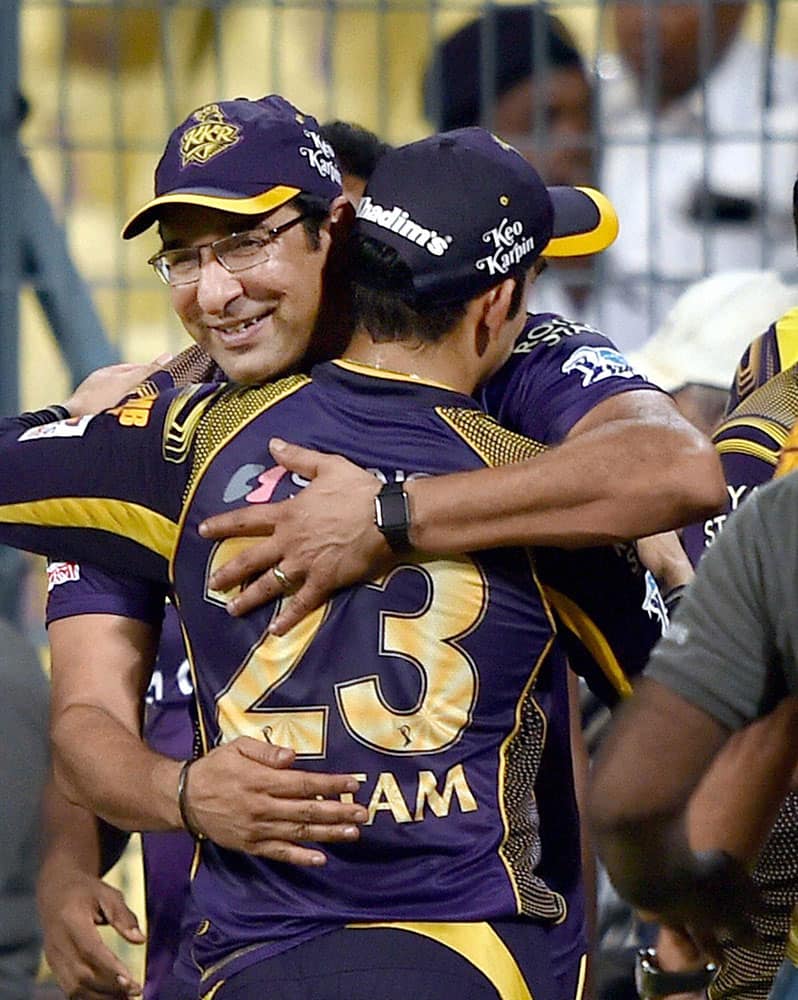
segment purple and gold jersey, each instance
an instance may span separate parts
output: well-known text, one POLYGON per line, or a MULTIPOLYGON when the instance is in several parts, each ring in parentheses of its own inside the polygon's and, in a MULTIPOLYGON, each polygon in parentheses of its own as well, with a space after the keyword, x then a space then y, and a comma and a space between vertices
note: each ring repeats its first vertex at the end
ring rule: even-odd
POLYGON ((798 416, 798 363, 776 375, 745 398, 714 432, 712 439, 720 456, 727 487, 726 509, 722 513, 683 529, 683 544, 694 566, 723 528, 726 520, 755 489, 773 477, 781 451, 798 416))
POLYGON ((344 455, 389 482, 512 461, 533 455, 541 446, 500 427, 468 398, 436 385, 344 361, 258 389, 203 386, 134 402, 135 419, 124 408, 23 433, 9 420, 1 442, 5 475, 0 486, 0 541, 91 561, 173 585, 189 647, 204 750, 244 734, 294 747, 304 768, 356 773, 370 817, 358 844, 332 847, 323 869, 294 869, 204 843, 192 892, 201 923, 192 948, 207 987, 256 961, 349 922, 479 921, 518 915, 572 928, 572 946, 563 948, 557 961, 575 963, 583 951, 579 847, 570 758, 567 682, 551 613, 526 552, 510 549, 448 559, 410 558, 377 580, 345 590, 282 638, 267 634, 274 604, 237 620, 226 615, 225 597, 207 586, 208 574, 241 544, 238 539, 215 544, 198 536, 197 523, 218 510, 288 498, 304 486, 303 479, 274 465, 266 446, 273 435, 344 455))
POLYGON ((744 399, 776 375, 798 362, 798 306, 790 310, 774 323, 763 333, 753 340, 739 361, 731 388, 726 412, 730 415, 744 399))
MULTIPOLYGON (((652 648, 668 625, 667 611, 654 578, 641 563, 633 544, 575 550, 540 549, 535 552, 538 575, 562 627, 561 638, 572 667, 604 703, 611 706, 631 691, 630 679, 642 672, 652 648)), ((503 426, 551 446, 559 444, 579 420, 601 402, 627 390, 659 390, 631 367, 608 339, 592 328, 551 314, 531 314, 509 360, 482 390, 481 403, 503 426)))

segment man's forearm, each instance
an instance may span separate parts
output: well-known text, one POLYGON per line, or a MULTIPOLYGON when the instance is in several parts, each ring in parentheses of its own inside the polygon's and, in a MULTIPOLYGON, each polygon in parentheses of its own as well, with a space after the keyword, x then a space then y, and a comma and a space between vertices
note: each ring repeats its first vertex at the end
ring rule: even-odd
POLYGON ((92 706, 72 704, 63 711, 53 731, 56 777, 68 797, 121 829, 132 830, 170 830, 183 828, 177 800, 177 784, 181 763, 153 752, 127 728, 103 710, 92 706))
POLYGON ((44 834, 43 871, 66 863, 82 872, 98 876, 101 864, 101 848, 97 817, 85 808, 70 801, 59 788, 52 775, 43 796, 43 828, 44 834))
POLYGON ((635 420, 617 420, 570 439, 551 451, 522 463, 461 474, 413 480, 407 486, 411 509, 411 540, 417 549, 432 553, 477 550, 498 545, 552 545, 575 548, 641 537, 695 522, 720 508, 725 496, 720 464, 710 444, 699 435, 672 428, 666 421, 642 426, 635 420))

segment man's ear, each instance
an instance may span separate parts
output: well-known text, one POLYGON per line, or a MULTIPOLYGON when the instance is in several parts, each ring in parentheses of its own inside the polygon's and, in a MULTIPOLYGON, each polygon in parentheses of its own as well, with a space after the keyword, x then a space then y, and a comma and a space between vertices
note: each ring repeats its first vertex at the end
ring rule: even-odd
POLYGON ((482 319, 493 337, 498 333, 507 319, 512 300, 516 282, 514 278, 504 280, 501 284, 492 287, 483 297, 484 301, 482 319))
POLYGON ((355 215, 355 210, 351 202, 345 195, 341 194, 332 201, 330 208, 330 221, 332 226, 341 230, 343 234, 347 234, 354 221, 355 215))
POLYGON ((479 357, 483 356, 490 341, 496 338, 502 330, 507 318, 512 300, 515 284, 515 279, 508 279, 498 285, 494 286, 481 296, 474 300, 475 312, 475 320, 476 350, 479 357))

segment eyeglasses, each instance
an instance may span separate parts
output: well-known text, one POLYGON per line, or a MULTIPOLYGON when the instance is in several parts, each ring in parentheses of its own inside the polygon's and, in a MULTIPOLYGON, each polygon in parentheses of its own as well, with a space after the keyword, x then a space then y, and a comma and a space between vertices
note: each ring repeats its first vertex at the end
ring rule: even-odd
POLYGON ((147 261, 165 284, 175 287, 198 282, 202 265, 201 252, 205 248, 209 249, 214 258, 230 273, 239 272, 263 263, 270 258, 274 244, 278 237, 308 217, 308 213, 303 213, 276 227, 265 230, 254 229, 239 233, 235 233, 210 243, 199 246, 164 250, 156 254, 147 261))

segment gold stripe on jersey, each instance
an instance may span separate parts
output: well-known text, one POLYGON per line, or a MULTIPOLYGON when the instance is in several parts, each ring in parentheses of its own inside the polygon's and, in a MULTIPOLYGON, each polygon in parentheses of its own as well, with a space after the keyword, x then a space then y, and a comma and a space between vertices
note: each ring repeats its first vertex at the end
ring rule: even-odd
POLYGON ((505 429, 492 417, 478 409, 439 406, 434 409, 436 413, 480 458, 488 467, 515 463, 541 454, 547 450, 544 445, 525 436, 505 429))
POLYGON ((565 595, 545 585, 543 590, 547 598, 558 613, 564 626, 576 636, 584 646, 617 692, 622 697, 628 697, 632 692, 632 687, 604 634, 595 622, 572 600, 565 595))
POLYGON ((178 525, 157 512, 138 504, 117 499, 88 497, 59 497, 0 506, 0 523, 70 528, 78 526, 107 532, 132 539, 168 561, 174 552, 178 535, 178 525))
POLYGON ((212 1000, 224 985, 227 980, 220 980, 206 993, 201 995, 201 1000, 212 1000))
POLYGON ((311 379, 307 375, 296 374, 265 385, 227 388, 213 397, 216 403, 198 427, 194 439, 195 445, 192 468, 186 487, 185 497, 187 498, 211 461, 224 446, 251 421, 274 405, 310 383, 311 379))
POLYGON ((536 833, 531 819, 537 815, 533 778, 538 774, 547 731, 547 718, 534 699, 533 688, 541 668, 552 651, 557 629, 553 614, 534 569, 532 558, 528 555, 535 586, 552 633, 544 646, 516 703, 514 725, 499 748, 497 780, 497 801, 504 831, 497 853, 506 871, 515 899, 518 913, 540 917, 559 923, 567 917, 567 906, 564 898, 547 887, 533 872, 538 861, 532 857, 536 833))
POLYGON ((220 387, 216 392, 210 394, 197 405, 194 401, 194 396, 206 387, 200 385, 192 385, 180 392, 171 402, 164 420, 162 447, 162 454, 165 461, 178 464, 184 462, 193 443, 194 435, 201 420, 209 405, 215 401, 224 390, 220 387))
POLYGON ((445 946, 459 954, 485 976, 495 989, 500 1000, 533 1000, 533 996, 515 959, 505 943, 493 928, 486 922, 376 922, 347 924, 347 928, 363 930, 382 928, 407 931, 425 937, 445 946))
POLYGON ((582 1000, 586 981, 588 956, 585 954, 580 959, 578 979, 575 993, 574 1000, 582 1000))
POLYGON ((771 439, 778 450, 783 446, 789 433, 789 426, 785 426, 781 421, 775 421, 763 416, 759 417, 753 416, 733 416, 725 421, 715 434, 719 434, 722 429, 723 434, 737 427, 743 427, 757 430, 771 439))
POLYGON ((798 424, 795 425, 789 435, 780 455, 776 472, 774 477, 780 477, 788 474, 794 471, 798 466, 798 424))
POLYGON ((764 445, 741 438, 733 438, 714 443, 718 454, 730 454, 747 455, 774 466, 777 464, 780 448, 771 449, 764 445))
POLYGON ((780 370, 784 370, 798 362, 798 306, 784 314, 775 324, 775 332, 780 370))

